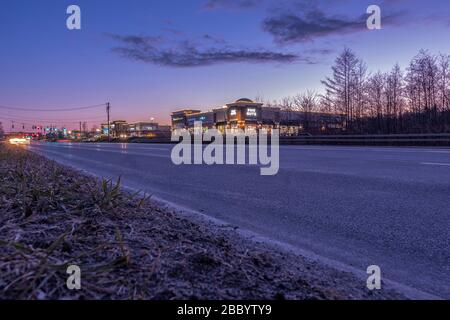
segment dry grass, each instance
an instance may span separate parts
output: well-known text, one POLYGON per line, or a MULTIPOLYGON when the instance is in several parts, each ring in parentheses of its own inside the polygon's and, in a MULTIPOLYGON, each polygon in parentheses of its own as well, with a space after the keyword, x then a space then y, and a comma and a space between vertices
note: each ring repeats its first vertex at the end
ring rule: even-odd
POLYGON ((278 298, 299 299, 384 298, 399 297, 394 292, 386 291, 372 295, 350 275, 327 269, 327 276, 333 283, 327 283, 321 275, 324 269, 314 263, 237 239, 232 230, 215 231, 209 226, 192 222, 174 213, 158 207, 151 199, 122 191, 118 182, 96 179, 67 168, 20 148, 0 144, 0 299, 274 299, 278 298), (82 274, 81 290, 68 290, 66 286, 66 267, 72 264, 80 266, 82 274))

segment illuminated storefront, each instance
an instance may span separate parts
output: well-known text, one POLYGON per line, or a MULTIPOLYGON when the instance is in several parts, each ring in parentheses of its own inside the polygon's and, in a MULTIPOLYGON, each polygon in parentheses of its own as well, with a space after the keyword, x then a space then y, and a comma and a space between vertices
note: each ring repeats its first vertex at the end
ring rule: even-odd
POLYGON ((323 133, 341 130, 344 125, 344 117, 340 115, 312 112, 307 113, 299 111, 291 111, 283 110, 278 107, 263 107, 263 103, 257 103, 247 98, 243 98, 231 103, 227 104, 220 108, 216 108, 211 111, 205 112, 189 109, 177 111, 172 113, 172 130, 179 129, 186 129, 193 130, 195 121, 200 121, 204 130, 215 128, 221 132, 225 132, 227 129, 232 131, 240 129, 246 132, 256 132, 261 129, 265 129, 269 132, 273 129, 279 129, 282 136, 295 136, 304 133, 323 133))
POLYGON ((128 125, 128 132, 130 137, 152 137, 155 135, 154 132, 157 131, 159 126, 158 123, 150 122, 136 122, 138 123, 133 123, 128 125))
POLYGON ((188 129, 188 124, 187 117, 191 114, 197 114, 202 112, 199 110, 187 109, 183 109, 185 110, 181 110, 173 112, 171 116, 172 120, 172 130, 179 129, 188 129))
POLYGON ((194 127, 195 122, 202 122, 202 126, 203 130, 207 130, 215 127, 214 117, 214 113, 212 111, 208 112, 201 112, 187 115, 186 118, 187 128, 191 129, 195 128, 194 127))
POLYGON ((236 101, 237 102, 226 104, 224 107, 213 110, 215 117, 215 126, 219 131, 223 132, 227 129, 233 130, 240 129, 249 132, 255 132, 262 126, 262 103, 256 103, 248 99, 244 98, 236 101))

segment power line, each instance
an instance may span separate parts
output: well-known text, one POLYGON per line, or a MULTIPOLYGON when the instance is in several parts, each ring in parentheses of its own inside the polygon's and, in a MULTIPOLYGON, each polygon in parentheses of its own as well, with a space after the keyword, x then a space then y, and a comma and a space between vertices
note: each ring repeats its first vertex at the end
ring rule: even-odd
MULTIPOLYGON (((71 122, 69 121, 78 122, 80 118, 81 117, 76 118, 58 119, 53 119, 33 118, 24 118, 19 116, 15 117, 16 116, 2 115, 0 113, 0 119, 15 120, 20 121, 24 121, 45 122, 71 122)), ((90 120, 95 121, 100 120, 106 118, 103 116, 95 116, 97 117, 82 118, 85 120, 90 120)))
MULTIPOLYGON (((12 121, 18 123, 24 123, 30 121, 35 123, 46 124, 78 124, 80 120, 76 121, 67 121, 63 120, 59 121, 53 120, 44 120, 38 121, 40 120, 12 118, 4 117, 0 116, 0 120, 1 119, 12 121)), ((85 119, 87 120, 83 120, 83 122, 92 123, 99 123, 103 121, 95 120, 89 120, 85 119)))
POLYGON ((81 107, 65 108, 57 108, 47 109, 35 108, 37 109, 31 108, 16 107, 6 106, 0 105, 0 109, 14 110, 19 111, 29 111, 34 112, 32 111, 41 112, 57 112, 74 111, 90 109, 102 107, 104 107, 108 104, 104 103, 102 104, 94 105, 81 107))

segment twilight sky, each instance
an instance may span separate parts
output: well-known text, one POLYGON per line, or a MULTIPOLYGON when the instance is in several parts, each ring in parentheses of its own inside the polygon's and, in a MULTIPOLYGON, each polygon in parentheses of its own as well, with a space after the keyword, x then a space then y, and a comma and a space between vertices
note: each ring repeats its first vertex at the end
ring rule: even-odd
MULTIPOLYGON (((112 1, 102 0, 2 0, 0 10, 0 106, 41 109, 65 108, 94 105, 110 101, 112 105, 112 118, 131 121, 148 120, 152 116, 161 123, 169 123, 170 112, 182 108, 210 109, 243 97, 254 98, 258 95, 267 100, 277 99, 309 89, 322 90, 320 80, 330 73, 330 67, 337 54, 346 46, 352 49, 365 60, 370 71, 389 70, 397 61, 403 68, 422 47, 434 53, 450 53, 450 2, 446 0, 352 0, 116 0, 112 1), (366 25, 366 8, 373 3, 382 8, 382 30, 367 30, 366 25), (82 29, 69 31, 66 27, 66 9, 71 3, 81 6, 82 29)), ((27 112, 0 108, 0 120, 8 132, 12 119, 19 123, 46 125, 51 122, 73 128, 78 121, 88 121, 90 125, 104 121, 104 108, 72 112, 27 112)))

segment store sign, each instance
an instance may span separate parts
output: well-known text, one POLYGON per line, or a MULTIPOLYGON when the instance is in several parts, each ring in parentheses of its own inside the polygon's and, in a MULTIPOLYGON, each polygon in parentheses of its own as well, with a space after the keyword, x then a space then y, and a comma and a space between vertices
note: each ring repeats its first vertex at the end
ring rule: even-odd
POLYGON ((251 117, 255 117, 257 116, 257 112, 255 108, 248 108, 247 111, 247 116, 251 117))

